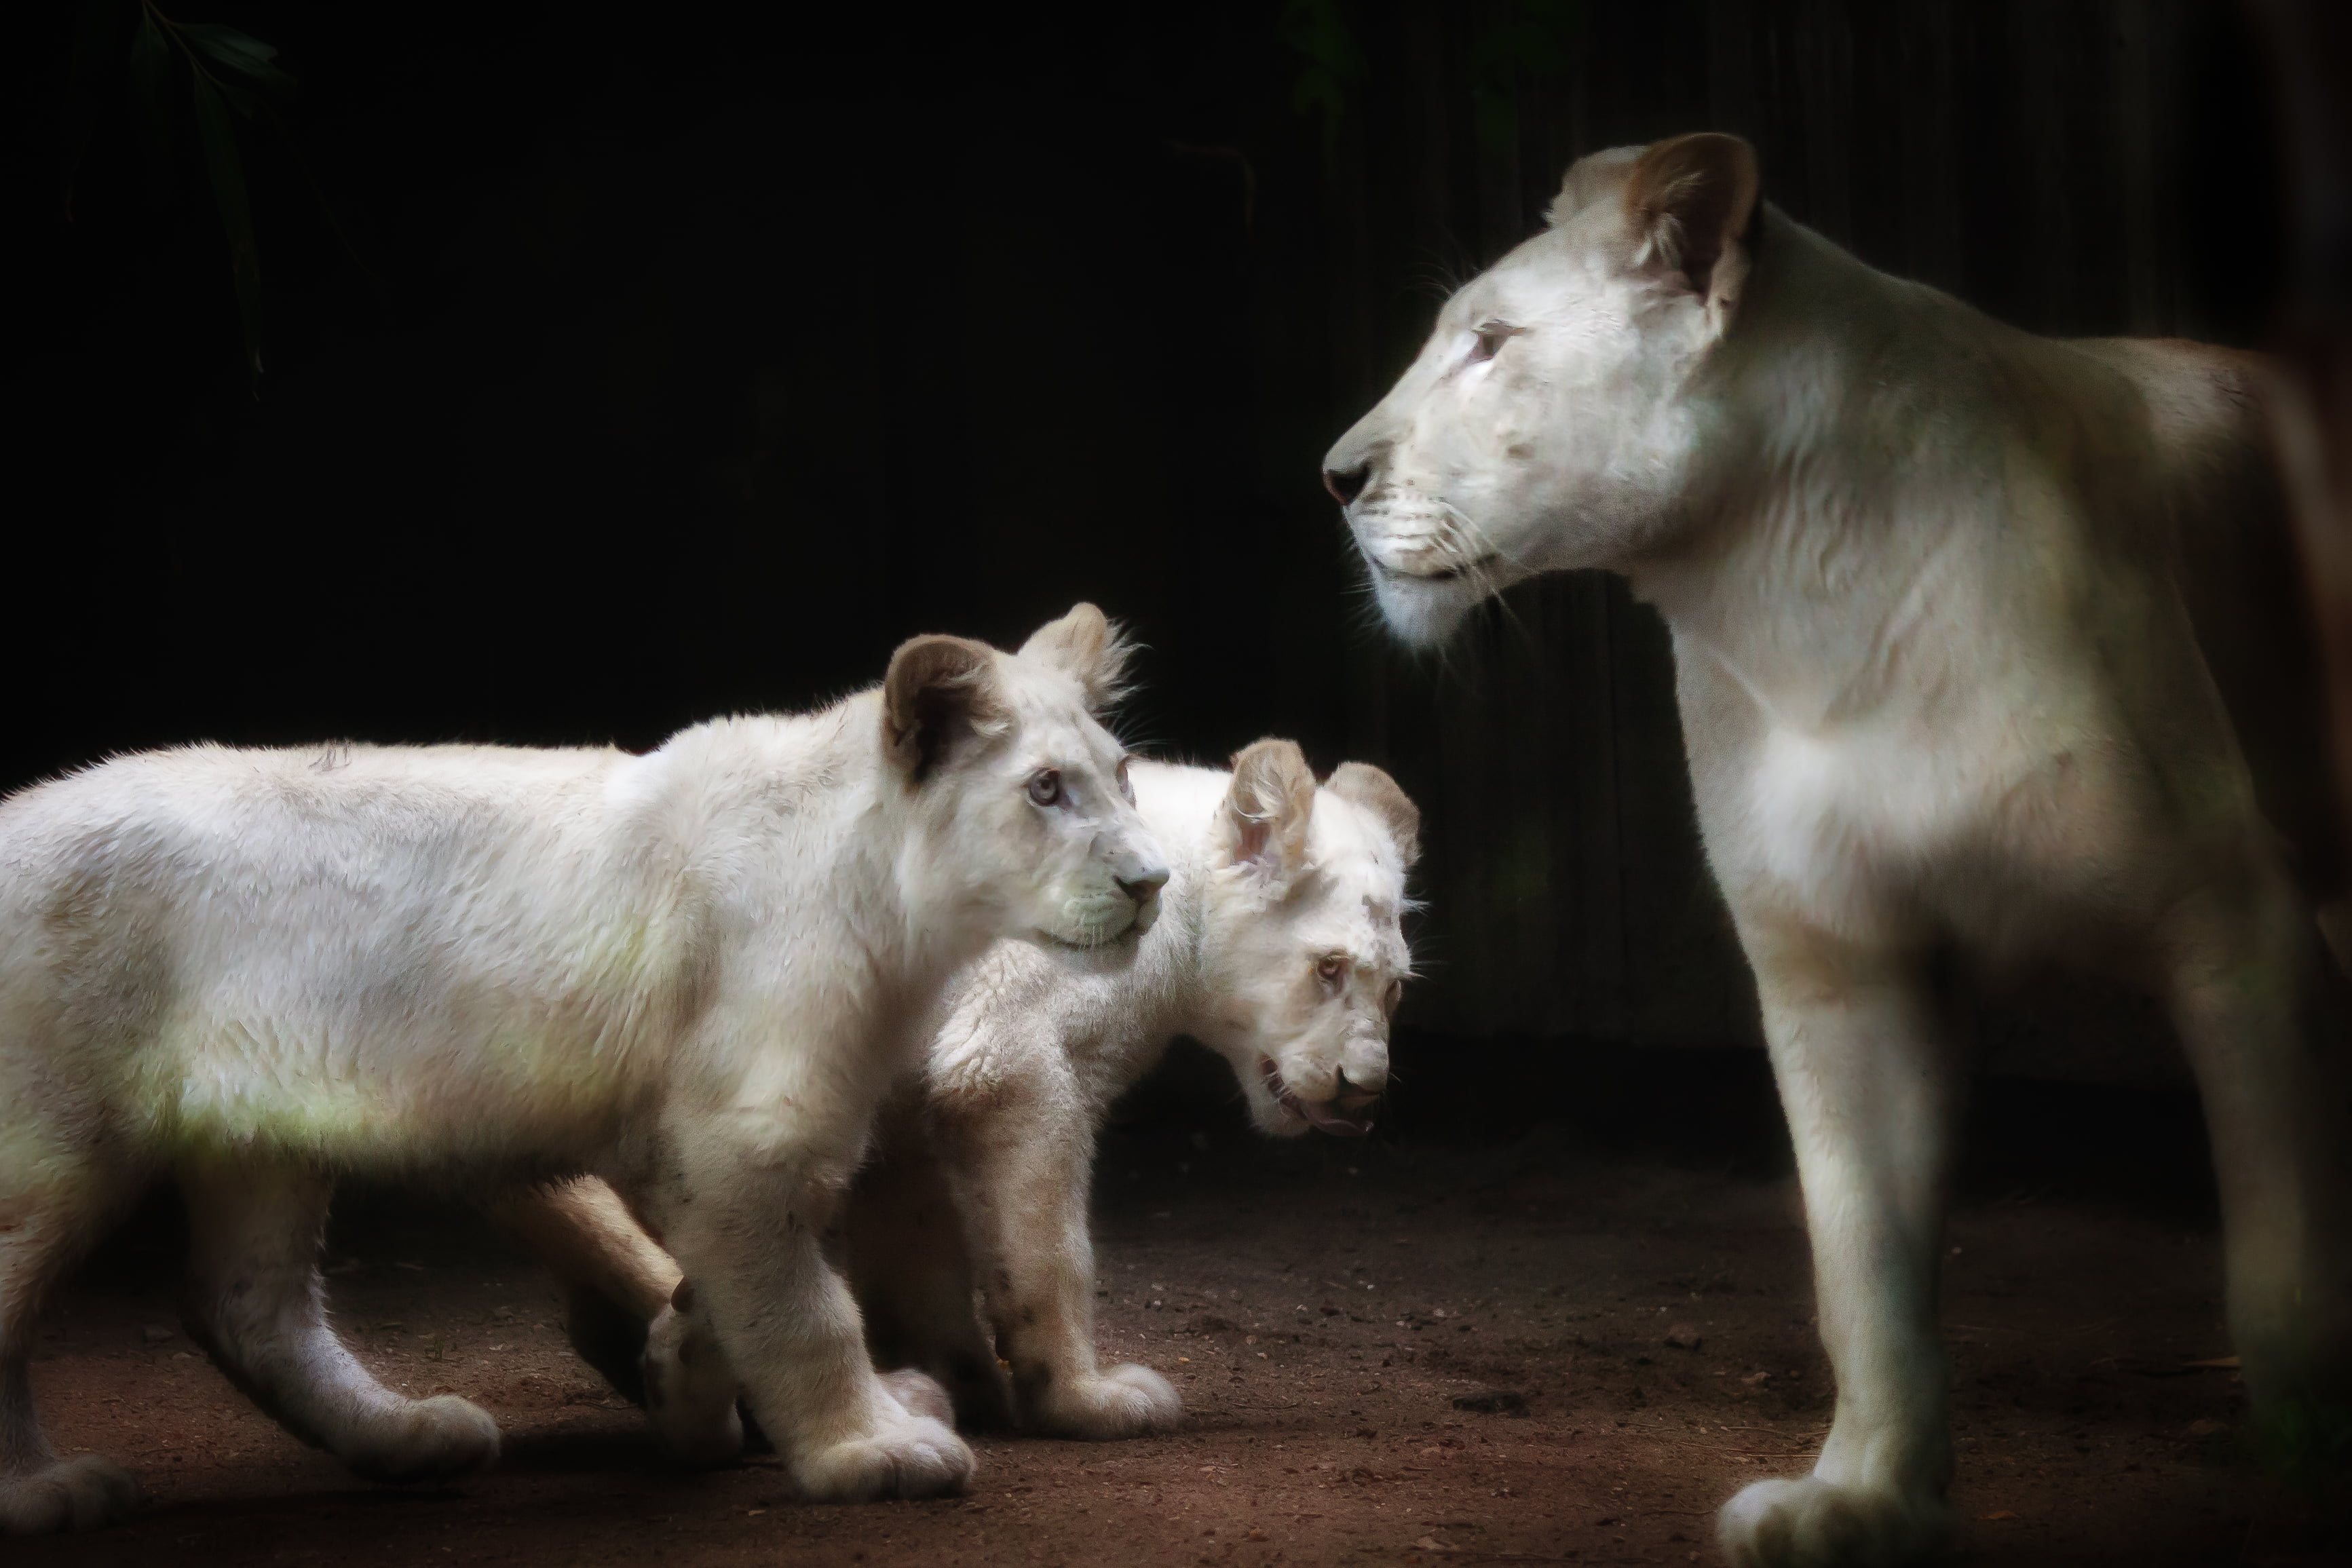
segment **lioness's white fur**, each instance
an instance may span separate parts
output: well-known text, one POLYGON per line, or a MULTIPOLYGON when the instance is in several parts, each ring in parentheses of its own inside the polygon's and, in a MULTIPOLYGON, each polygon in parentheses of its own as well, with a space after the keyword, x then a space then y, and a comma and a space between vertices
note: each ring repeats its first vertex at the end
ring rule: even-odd
POLYGON ((697 1274, 700 1311, 803 1491, 820 1499, 923 1494, 960 1486, 972 1461, 919 1376, 887 1385, 870 1369, 850 1298, 815 1241, 861 1153, 876 1099, 899 1071, 943 980, 999 936, 1100 944, 1144 918, 1165 869, 1118 781, 1123 751, 1087 711, 1121 657, 1097 611, 1083 605, 1011 656, 956 638, 919 638, 899 649, 884 685, 808 716, 727 719, 689 728, 650 755, 462 747, 237 751, 208 747, 121 758, 0 804, 0 1528, 23 1532, 102 1522, 135 1500, 131 1478, 100 1459, 56 1460, 34 1419, 26 1373, 40 1288, 154 1174, 177 1176, 192 1214, 191 1322, 226 1371, 290 1428, 370 1474, 398 1479, 466 1472, 491 1461, 499 1445, 489 1416, 457 1396, 407 1400, 374 1381, 326 1324, 314 1255, 335 1169, 478 1181, 589 1170, 608 1178, 697 1274))
MULTIPOLYGON (((943 1005, 922 1073, 884 1114, 877 1159, 859 1175, 844 1220, 848 1265, 878 1362, 919 1365, 946 1382, 964 1419, 1099 1440, 1169 1427, 1181 1416, 1181 1399, 1160 1375, 1137 1364, 1101 1369, 1096 1361, 1088 1187, 1096 1138, 1108 1104, 1150 1069, 1180 1034, 1196 1038, 1228 1058, 1263 1131, 1353 1133, 1387 1079, 1387 1028, 1410 962, 1401 926, 1406 871, 1418 852, 1418 812, 1383 771, 1347 763, 1318 789, 1294 743, 1267 739, 1237 755, 1233 774, 1138 761, 1130 773, 1140 813, 1171 860, 1160 916, 1129 966, 1108 966, 1090 954, 1002 942, 962 976, 943 1005), (976 1284, 993 1334, 972 1310, 976 1284)), ((654 1425, 688 1458, 721 1458, 740 1445, 731 1375, 688 1315, 667 1309, 681 1272, 643 1241, 598 1184, 587 1179, 508 1202, 507 1215, 565 1279, 650 1326, 642 1379, 654 1425)))
MULTIPOLYGON (((1929 1552, 1942 1529, 1949 1454, 1935 1307, 1938 1236, 1959 1067, 1927 977, 1932 956, 1950 947, 1993 966, 2051 955, 2103 964, 2164 994, 2203 1088, 2227 1218, 2231 1320, 2253 1398, 2275 1431, 2343 1418, 2349 1374, 2340 1042, 2313 1025, 2319 983, 2311 916, 2274 832, 2320 782, 2313 718, 2281 748, 2232 724, 2213 674, 2284 668, 2230 645, 2239 636, 2293 653, 2294 592, 2195 624, 2283 537, 2266 477, 2257 361, 2183 343, 2058 343, 2008 329, 1934 289, 1885 277, 1759 201, 1754 154, 1733 138, 1699 136, 1595 155, 1570 170, 1549 226, 1452 298, 1416 363, 1326 459, 1391 627, 1414 641, 1437 641, 1485 594, 1537 572, 1598 566, 1623 572, 1672 628, 1681 712, 1706 846, 1758 979, 1769 1048, 1798 1149, 1817 1270, 1822 1331, 1839 1381, 1835 1423, 1810 1478, 1757 1482, 1723 1511, 1720 1539, 1735 1563, 1890 1563, 1929 1552), (2272 823, 2258 806, 2248 747, 2288 767, 2272 823)), ((2281 694, 2250 679, 2246 714, 2281 694)))

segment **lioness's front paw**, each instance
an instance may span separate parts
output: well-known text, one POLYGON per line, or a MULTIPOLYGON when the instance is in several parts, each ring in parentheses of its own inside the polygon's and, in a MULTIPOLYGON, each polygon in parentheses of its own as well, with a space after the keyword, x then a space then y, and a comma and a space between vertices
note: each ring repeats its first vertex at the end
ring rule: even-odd
POLYGON ((805 1497, 814 1501, 845 1502, 893 1498, 916 1499, 961 1491, 974 1472, 974 1458, 969 1448, 942 1421, 928 1416, 896 1414, 869 1434, 804 1455, 793 1463, 793 1476, 805 1497))
POLYGON ((1040 1431, 1087 1440, 1116 1440, 1173 1428, 1181 1421, 1181 1397, 1164 1377, 1141 1364, 1125 1364, 1112 1367, 1099 1376, 1048 1388, 1041 1397, 1032 1425, 1040 1431))
POLYGON ((410 1402, 375 1420, 334 1448, 350 1469, 365 1479, 394 1482, 411 1482, 459 1477, 485 1469, 498 1458, 501 1443, 497 1424, 486 1411, 456 1395, 445 1395, 410 1402))
POLYGON ((693 1465, 717 1465, 733 1459, 743 1448, 745 1433, 737 1406, 738 1379, 714 1337, 693 1316, 674 1307, 664 1307, 648 1326, 640 1367, 648 1421, 672 1456, 693 1465))
POLYGON ((115 1464, 92 1454, 56 1461, 40 1469, 21 1474, 0 1476, 0 1534, 26 1535, 92 1529, 122 1521, 143 1503, 143 1495, 136 1479, 115 1464))
POLYGON ((1764 1480, 1750 1484, 1727 1503, 1718 1515, 1717 1543, 1735 1568, 1886 1568, 1920 1562, 1936 1554, 1948 1542, 1949 1511, 1935 1495, 1836 1486, 1811 1477, 1764 1480))

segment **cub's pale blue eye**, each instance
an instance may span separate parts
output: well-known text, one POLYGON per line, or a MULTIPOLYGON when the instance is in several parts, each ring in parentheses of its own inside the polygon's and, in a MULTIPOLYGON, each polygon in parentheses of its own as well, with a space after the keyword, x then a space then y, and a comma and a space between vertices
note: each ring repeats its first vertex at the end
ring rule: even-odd
POLYGON ((1049 807, 1061 800, 1064 793, 1061 777, 1057 769, 1045 768, 1033 775, 1027 783, 1027 794, 1034 803, 1041 807, 1049 807))
POLYGON ((1129 758, 1121 758, 1117 769, 1117 782, 1122 797, 1131 805, 1135 804, 1136 799, 1129 777, 1129 758))

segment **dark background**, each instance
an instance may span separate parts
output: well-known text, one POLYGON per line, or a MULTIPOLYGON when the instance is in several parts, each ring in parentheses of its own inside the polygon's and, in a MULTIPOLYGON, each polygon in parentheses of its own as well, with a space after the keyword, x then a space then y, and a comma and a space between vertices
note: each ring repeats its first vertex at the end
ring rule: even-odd
MULTIPOLYGON (((1691 129, 1740 131, 1760 145, 1770 197, 1885 268, 1932 280, 2028 329, 2263 340, 2273 316, 2280 248, 2268 92, 2244 17, 2229 0, 1218 0, 1045 10, 484 4, 378 8, 175 0, 175 20, 226 22, 280 47, 301 88, 278 125, 239 125, 263 267, 262 379, 247 375, 225 241, 184 105, 157 152, 116 63, 85 100, 71 95, 72 6, 19 34, 9 209, 25 220, 7 348, 9 721, 0 728, 0 784, 13 786, 118 750, 196 739, 656 743, 678 726, 726 709, 803 706, 873 680, 904 635, 944 629, 1009 643, 1081 596, 1129 621, 1150 650, 1128 732, 1154 749, 1212 760, 1263 733, 1296 736, 1321 768, 1352 756, 1389 766, 1426 811, 1424 965, 1398 1057, 1423 1104, 1535 1103, 1574 1093, 1601 1064, 1671 1091, 1685 1068, 1624 1066, 1626 1047, 1751 1040, 1753 998, 1693 839, 1662 631, 1612 580, 1566 577, 1517 590, 1441 661, 1388 650, 1317 472, 1320 455, 1408 360, 1444 290, 1528 234, 1574 155, 1691 129)), ((2159 1082, 2176 1071, 2144 1004, 2071 988, 1979 1026, 1996 1067, 2032 1074, 2159 1082)))

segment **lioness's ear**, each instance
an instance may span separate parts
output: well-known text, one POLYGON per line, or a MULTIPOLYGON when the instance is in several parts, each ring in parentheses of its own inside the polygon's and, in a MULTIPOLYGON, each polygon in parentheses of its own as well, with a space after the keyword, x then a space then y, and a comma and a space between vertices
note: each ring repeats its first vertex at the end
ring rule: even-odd
POLYGON ((1313 775, 1297 744, 1286 739, 1267 738, 1255 742, 1233 757, 1233 779, 1217 818, 1216 831, 1219 864, 1245 864, 1277 882, 1286 881, 1304 868, 1315 788, 1313 775))
POLYGON ((1620 187, 1643 151, 1640 146, 1625 146, 1597 152, 1577 160, 1566 172, 1559 193, 1546 210, 1546 223, 1555 227, 1620 187))
POLYGON ((1717 133, 1695 133, 1656 142, 1643 150, 1628 177, 1622 201, 1637 247, 1635 265, 1662 277, 1674 277, 1714 308, 1732 305, 1748 271, 1748 251, 1745 242, 1758 206, 1761 181, 1754 148, 1740 138, 1717 133))
POLYGON ((1420 810, 1386 771, 1375 766, 1354 761, 1344 763, 1332 773, 1326 785, 1337 795, 1370 811, 1385 824, 1400 852, 1404 866, 1409 869, 1419 858, 1420 810))
POLYGON ((1099 711, 1112 705, 1124 694, 1126 669, 1134 649, 1118 628, 1113 626, 1096 605, 1082 601, 1061 618, 1041 627, 1024 644, 1019 653, 1066 671, 1080 682, 1091 707, 1099 711))
POLYGON ((884 683, 884 741, 887 753, 907 774, 910 783, 920 783, 959 739, 1000 730, 1010 716, 997 685, 994 651, 982 643, 953 636, 928 635, 908 640, 893 654, 884 683))

